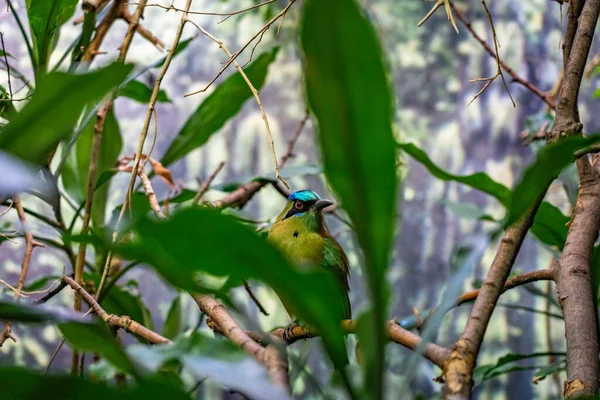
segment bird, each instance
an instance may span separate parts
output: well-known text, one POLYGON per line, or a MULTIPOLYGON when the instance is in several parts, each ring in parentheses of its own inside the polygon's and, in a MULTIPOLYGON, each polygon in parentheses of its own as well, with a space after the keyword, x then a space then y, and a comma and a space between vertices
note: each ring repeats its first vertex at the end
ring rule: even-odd
MULTIPOLYGON (((328 231, 324 222, 323 210, 334 203, 330 200, 323 199, 315 192, 311 190, 299 190, 290 194, 286 205, 274 222, 267 235, 267 241, 279 249, 291 264, 298 268, 322 268, 333 276, 336 285, 331 294, 336 297, 327 305, 328 307, 339 306, 340 319, 351 319, 351 307, 349 297, 350 288, 348 283, 350 271, 348 258, 342 247, 328 231)), ((293 322, 287 326, 285 336, 289 335, 292 328, 300 324, 280 294, 278 295, 293 322)))

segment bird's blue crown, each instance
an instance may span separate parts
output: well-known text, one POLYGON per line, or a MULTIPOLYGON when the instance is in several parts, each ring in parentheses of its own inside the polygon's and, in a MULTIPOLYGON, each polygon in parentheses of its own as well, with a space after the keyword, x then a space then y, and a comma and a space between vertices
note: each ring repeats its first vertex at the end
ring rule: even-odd
POLYGON ((298 200, 307 202, 308 201, 316 201, 321 199, 321 197, 315 192, 311 190, 302 190, 292 193, 288 198, 288 200, 293 201, 298 200))

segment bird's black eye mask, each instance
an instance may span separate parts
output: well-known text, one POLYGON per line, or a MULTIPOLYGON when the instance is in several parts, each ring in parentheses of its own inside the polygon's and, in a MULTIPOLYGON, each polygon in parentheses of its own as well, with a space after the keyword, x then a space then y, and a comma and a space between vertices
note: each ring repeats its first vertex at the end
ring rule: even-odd
POLYGON ((316 201, 316 200, 305 201, 299 200, 295 200, 291 208, 287 213, 283 219, 284 220, 294 215, 301 215, 306 212, 309 211, 310 208, 315 205, 316 201))

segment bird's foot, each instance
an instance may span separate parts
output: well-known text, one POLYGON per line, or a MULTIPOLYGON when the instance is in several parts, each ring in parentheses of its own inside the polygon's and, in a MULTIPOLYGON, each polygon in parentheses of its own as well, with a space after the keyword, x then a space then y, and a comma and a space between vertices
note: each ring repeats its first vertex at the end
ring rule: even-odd
POLYGON ((300 324, 296 321, 294 321, 287 325, 284 329, 284 331, 282 337, 286 342, 291 342, 295 336, 293 332, 295 328, 300 326, 300 324))

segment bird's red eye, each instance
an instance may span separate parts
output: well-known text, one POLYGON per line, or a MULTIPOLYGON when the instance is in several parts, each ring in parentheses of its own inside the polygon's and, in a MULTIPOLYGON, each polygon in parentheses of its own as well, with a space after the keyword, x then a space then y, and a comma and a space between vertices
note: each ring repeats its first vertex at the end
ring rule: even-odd
POLYGON ((301 210, 303 207, 303 203, 300 201, 296 201, 294 205, 295 208, 301 210))

